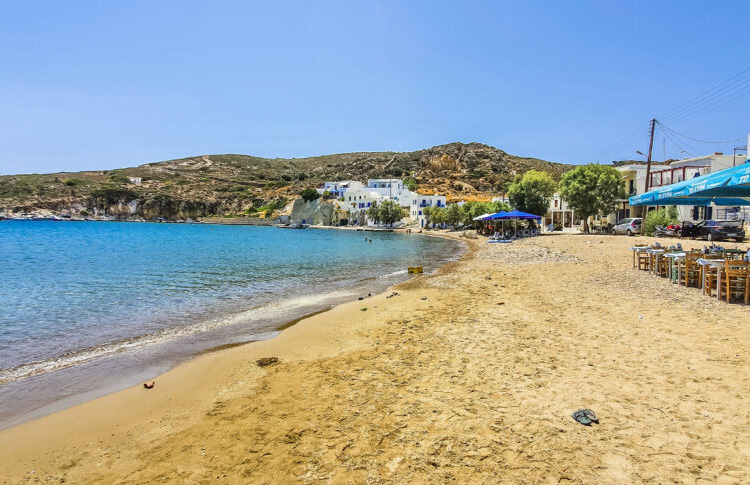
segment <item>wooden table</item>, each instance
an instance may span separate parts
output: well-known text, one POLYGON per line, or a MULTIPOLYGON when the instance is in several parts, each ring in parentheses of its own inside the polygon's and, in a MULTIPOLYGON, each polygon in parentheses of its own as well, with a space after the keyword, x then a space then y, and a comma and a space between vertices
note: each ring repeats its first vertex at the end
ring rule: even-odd
POLYGON ((746 251, 739 249, 726 249, 718 252, 723 255, 726 259, 736 259, 729 256, 736 255, 741 257, 738 259, 742 259, 742 256, 746 254, 746 251))
POLYGON ((681 275, 681 273, 679 270, 679 261, 685 258, 687 253, 685 252, 671 252, 664 255, 665 258, 669 258, 671 260, 669 263, 669 280, 673 283, 679 284, 681 275), (675 281, 674 274, 674 270, 673 266, 676 264, 677 266, 677 277, 675 281))
POLYGON ((646 251, 650 256, 650 270, 652 274, 657 275, 659 274, 659 268, 661 260, 660 260, 659 256, 666 254, 666 249, 658 248, 650 248, 646 251))
POLYGON ((636 266, 636 253, 646 251, 650 248, 647 246, 633 246, 635 247, 630 247, 630 249, 633 253, 633 267, 635 270, 636 266))
POLYGON ((701 288, 704 294, 706 293, 705 282, 705 270, 706 266, 710 266, 717 269, 717 284, 716 289, 717 299, 721 302, 720 293, 722 272, 722 268, 724 267, 725 263, 725 259, 707 259, 700 258, 696 262, 703 267, 701 274, 701 288))

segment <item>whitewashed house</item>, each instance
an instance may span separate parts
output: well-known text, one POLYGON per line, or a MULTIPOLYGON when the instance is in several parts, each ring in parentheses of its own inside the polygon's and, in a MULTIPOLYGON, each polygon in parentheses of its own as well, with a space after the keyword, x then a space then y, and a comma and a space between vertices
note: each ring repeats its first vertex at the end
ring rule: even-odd
POLYGON ((434 195, 424 195, 413 193, 409 200, 409 213, 410 219, 418 222, 420 227, 425 227, 426 219, 424 215, 424 209, 427 207, 443 208, 447 206, 446 196, 434 195))
POLYGON ((343 197, 345 193, 350 190, 361 190, 364 186, 361 182, 350 180, 338 181, 325 182, 323 187, 317 189, 318 193, 322 194, 327 191, 333 196, 337 198, 343 197))
POLYGON ((399 200, 402 192, 406 190, 401 179, 368 179, 366 190, 380 194, 391 200, 399 200))

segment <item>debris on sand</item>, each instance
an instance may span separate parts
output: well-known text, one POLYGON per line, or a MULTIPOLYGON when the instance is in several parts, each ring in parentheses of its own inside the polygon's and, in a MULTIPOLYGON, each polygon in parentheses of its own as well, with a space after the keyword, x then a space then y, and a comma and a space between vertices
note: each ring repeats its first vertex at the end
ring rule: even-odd
POLYGON ((146 389, 153 389, 155 385, 155 381, 151 381, 150 383, 144 383, 143 386, 146 389))
POLYGON ((275 364, 279 362, 279 359, 276 357, 265 357, 257 360, 256 363, 259 367, 264 367, 269 366, 275 364))

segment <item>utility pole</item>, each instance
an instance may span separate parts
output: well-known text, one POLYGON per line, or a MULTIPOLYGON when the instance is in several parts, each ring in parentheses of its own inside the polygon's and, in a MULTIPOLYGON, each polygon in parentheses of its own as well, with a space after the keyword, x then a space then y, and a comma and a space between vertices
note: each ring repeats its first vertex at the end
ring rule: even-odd
POLYGON ((648 192, 650 187, 650 180, 651 176, 650 172, 651 168, 652 155, 653 143, 655 127, 656 120, 653 118, 650 122, 650 140, 648 153, 647 160, 647 168, 645 186, 645 192, 648 192))

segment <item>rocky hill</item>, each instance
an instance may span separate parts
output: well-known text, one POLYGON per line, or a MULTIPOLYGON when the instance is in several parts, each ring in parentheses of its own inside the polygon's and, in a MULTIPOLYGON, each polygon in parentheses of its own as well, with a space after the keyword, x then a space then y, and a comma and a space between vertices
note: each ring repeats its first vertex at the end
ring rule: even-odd
POLYGON ((106 171, 0 176, 0 210, 9 213, 37 212, 43 210, 72 215, 105 214, 121 217, 162 217, 173 219, 272 212, 283 207, 303 189, 312 186, 317 187, 327 180, 353 179, 365 182, 367 178, 413 176, 421 193, 436 192, 454 198, 485 198, 502 191, 502 187, 516 175, 534 169, 549 172, 556 180, 572 166, 530 158, 516 157, 494 147, 476 143, 452 143, 412 152, 358 152, 306 158, 271 159, 242 155, 207 155, 147 164, 136 167, 106 171))

